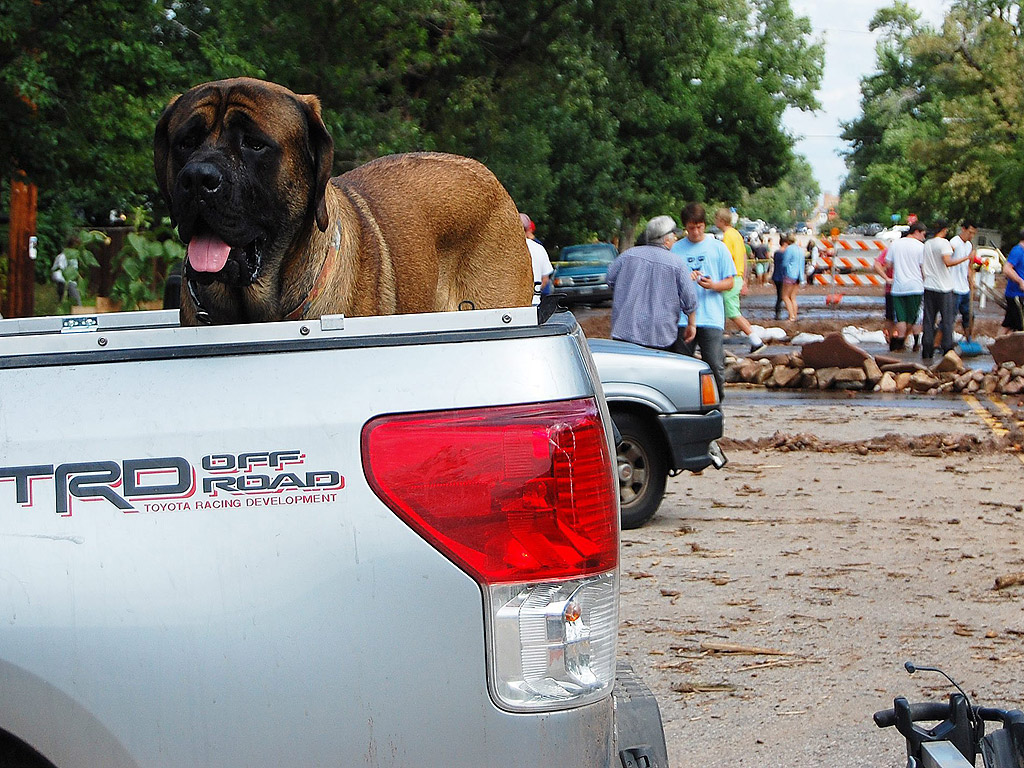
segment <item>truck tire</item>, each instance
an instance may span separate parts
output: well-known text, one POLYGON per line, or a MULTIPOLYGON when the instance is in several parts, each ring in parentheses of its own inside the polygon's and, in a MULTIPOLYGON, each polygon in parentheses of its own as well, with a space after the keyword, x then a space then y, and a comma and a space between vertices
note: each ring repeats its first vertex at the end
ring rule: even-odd
POLYGON ((617 447, 617 475, 619 483, 621 525, 622 529, 634 529, 640 527, 653 517, 663 498, 668 473, 667 460, 662 442, 653 425, 638 415, 627 412, 616 412, 611 415, 621 435, 621 441, 617 447))

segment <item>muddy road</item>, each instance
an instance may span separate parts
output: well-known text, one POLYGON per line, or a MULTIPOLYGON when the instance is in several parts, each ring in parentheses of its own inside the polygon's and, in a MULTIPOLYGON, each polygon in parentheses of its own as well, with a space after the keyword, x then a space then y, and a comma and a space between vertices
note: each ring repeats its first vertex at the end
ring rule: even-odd
POLYGON ((1024 404, 1018 398, 834 397, 730 388, 725 402, 728 467, 670 479, 666 499, 655 519, 642 529, 622 533, 621 650, 659 696, 672 766, 708 767, 814 765, 905 766, 904 743, 893 730, 875 729, 870 716, 902 693, 912 700, 945 699, 950 688, 934 673, 906 674, 904 660, 946 668, 980 704, 1024 708, 1024 585, 995 589, 996 577, 1024 572, 1024 458, 1011 444, 1024 419, 1024 404))

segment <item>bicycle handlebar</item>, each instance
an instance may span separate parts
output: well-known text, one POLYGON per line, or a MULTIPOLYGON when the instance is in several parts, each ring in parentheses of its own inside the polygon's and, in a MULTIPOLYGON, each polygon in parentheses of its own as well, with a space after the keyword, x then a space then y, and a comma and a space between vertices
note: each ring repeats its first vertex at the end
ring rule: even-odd
MULTIPOLYGON (((912 721, 929 721, 946 719, 950 713, 950 705, 946 702, 922 702, 910 704, 910 712, 912 721)), ((895 726, 896 720, 896 713, 894 708, 874 712, 873 719, 877 727, 882 728, 895 726)))
MULTIPOLYGON (((922 702, 910 704, 911 721, 935 721, 947 719, 951 713, 949 702, 922 702)), ((980 707, 973 707, 976 716, 982 720, 1000 722, 1007 724, 1014 721, 1019 721, 1022 717, 1020 710, 1007 710, 998 708, 980 707)), ((873 719, 877 727, 881 728, 892 727, 896 722, 896 713, 894 707, 873 713, 873 719)))

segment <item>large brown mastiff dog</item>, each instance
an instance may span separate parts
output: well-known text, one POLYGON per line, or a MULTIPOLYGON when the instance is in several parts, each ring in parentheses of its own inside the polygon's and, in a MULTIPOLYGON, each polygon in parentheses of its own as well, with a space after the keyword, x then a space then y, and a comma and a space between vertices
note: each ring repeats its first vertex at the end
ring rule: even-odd
POLYGON ((201 84, 171 101, 156 124, 154 161, 158 183, 188 251, 183 277, 181 320, 182 324, 255 322, 310 318, 339 313, 349 316, 528 306, 533 294, 532 266, 515 204, 491 172, 475 160, 436 152, 383 157, 332 180, 333 141, 323 122, 318 99, 268 82, 242 78, 201 84))

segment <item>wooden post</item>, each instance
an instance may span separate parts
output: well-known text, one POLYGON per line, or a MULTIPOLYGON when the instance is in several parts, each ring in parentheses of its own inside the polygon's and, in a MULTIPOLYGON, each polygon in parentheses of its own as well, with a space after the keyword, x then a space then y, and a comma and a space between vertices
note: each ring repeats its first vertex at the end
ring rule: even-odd
POLYGON ((2 315, 7 318, 20 317, 30 317, 34 315, 34 299, 35 265, 29 255, 29 238, 36 235, 37 201, 37 187, 33 184, 14 178, 11 183, 11 194, 9 240, 9 266, 7 292, 4 298, 2 315))

